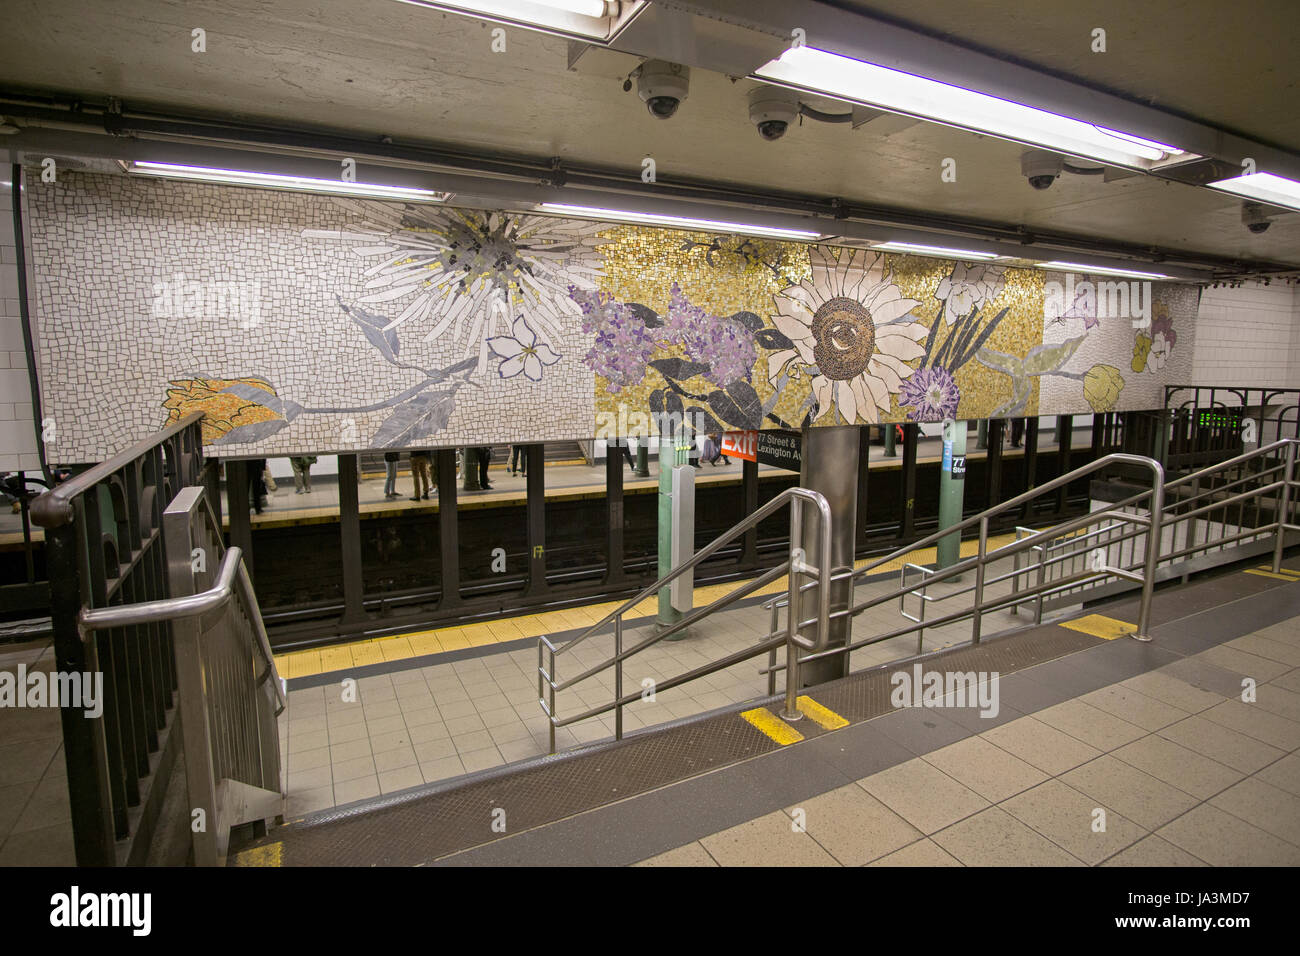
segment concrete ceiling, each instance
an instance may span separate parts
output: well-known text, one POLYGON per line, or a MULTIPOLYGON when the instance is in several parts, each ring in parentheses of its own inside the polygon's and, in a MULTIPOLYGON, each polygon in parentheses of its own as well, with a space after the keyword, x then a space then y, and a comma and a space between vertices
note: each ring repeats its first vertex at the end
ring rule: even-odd
MULTIPOLYGON (((1285 216, 1262 235, 1251 235, 1240 223, 1240 201, 1211 190, 1139 176, 1105 183, 1101 177, 1064 176, 1048 192, 1033 191, 1018 171, 1021 146, 921 122, 884 136, 872 128, 806 122, 777 142, 761 141, 747 117, 745 96, 752 83, 694 69, 689 96, 671 121, 653 119, 621 80, 640 58, 603 49, 586 53, 570 71, 566 40, 518 29, 508 30, 506 52, 492 52, 489 24, 389 0, 330 3, 323 0, 120 0, 111 4, 81 0, 8 0, 9 31, 0 37, 0 90, 38 92, 96 100, 118 96, 128 108, 339 130, 626 169, 629 182, 639 180, 643 157, 654 157, 661 182, 682 176, 846 200, 1199 253, 1300 266, 1300 214, 1285 216), (191 30, 202 27, 207 33, 207 52, 191 52, 191 30), (957 182, 942 182, 939 171, 945 157, 956 160, 957 182)), ((1251 4, 1250 13, 1182 0, 1102 0, 1081 13, 1074 3, 979 0, 924 9, 904 0, 836 4, 878 13, 1289 149, 1300 151, 1300 118, 1295 105, 1294 53, 1300 39, 1291 2, 1251 4), (1089 53, 1090 30, 1107 28, 1108 53, 1089 53)), ((825 100, 819 106, 838 113, 847 107, 825 100)))

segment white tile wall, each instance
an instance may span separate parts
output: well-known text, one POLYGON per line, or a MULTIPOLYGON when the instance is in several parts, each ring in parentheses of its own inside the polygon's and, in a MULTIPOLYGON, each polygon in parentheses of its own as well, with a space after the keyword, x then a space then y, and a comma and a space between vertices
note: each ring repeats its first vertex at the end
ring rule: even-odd
POLYGON ((1203 291, 1198 316, 1192 384, 1238 386, 1300 387, 1300 287, 1274 283, 1266 287, 1261 283, 1248 283, 1239 288, 1208 288, 1203 291))
POLYGON ((36 440, 32 421, 31 394, 24 349, 17 289, 16 253, 12 219, 13 187, 6 183, 9 167, 0 167, 0 471, 39 470, 36 440))

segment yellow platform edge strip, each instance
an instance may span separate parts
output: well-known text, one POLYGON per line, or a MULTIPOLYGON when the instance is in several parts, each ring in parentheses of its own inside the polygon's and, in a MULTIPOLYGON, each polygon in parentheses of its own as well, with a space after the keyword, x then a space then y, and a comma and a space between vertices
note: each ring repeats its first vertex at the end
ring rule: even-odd
POLYGON ((807 696, 799 696, 796 701, 798 710, 825 730, 835 730, 849 725, 849 721, 807 696))
POLYGON ((1271 569, 1247 569, 1243 573, 1266 577, 1272 579, 1293 582, 1300 581, 1300 575, 1284 573, 1273 573, 1271 569))
POLYGON ((1105 640, 1113 640, 1136 632, 1136 625, 1098 614, 1092 614, 1070 621, 1060 622, 1060 626, 1077 631, 1105 640))
MULTIPOLYGON (((603 602, 588 606, 523 615, 486 622, 363 639, 322 648, 274 655, 280 677, 294 679, 345 671, 374 664, 400 661, 462 649, 542 636, 591 626, 618 604, 603 602)), ((933 547, 913 551, 876 569, 880 573, 896 572, 906 563, 933 563, 937 556, 933 547)), ((695 593, 699 601, 707 604, 744 585, 744 580, 697 588, 695 593)), ((753 596, 767 596, 787 590, 787 582, 781 578, 756 591, 753 596)), ((652 598, 631 611, 643 618, 652 616, 658 611, 652 598)), ((989 538, 989 551, 1016 540, 1014 533, 989 538)), ((971 540, 962 542, 961 557, 967 557, 976 553, 978 542, 971 540)), ((855 563, 862 568, 869 562, 865 559, 855 563)))
POLYGON ((264 846, 254 847, 236 854, 232 861, 234 866, 255 867, 278 867, 282 866, 283 842, 276 842, 264 846))
POLYGON ((802 741, 804 736, 766 708, 757 708, 741 713, 741 717, 778 744, 784 746, 802 741))

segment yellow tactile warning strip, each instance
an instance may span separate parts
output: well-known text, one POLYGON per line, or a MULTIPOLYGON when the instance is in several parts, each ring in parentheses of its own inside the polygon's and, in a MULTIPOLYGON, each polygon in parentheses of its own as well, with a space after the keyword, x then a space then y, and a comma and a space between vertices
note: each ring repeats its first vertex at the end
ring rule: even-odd
POLYGON ((253 847, 235 855, 228 860, 229 865, 247 867, 280 867, 282 863, 283 842, 276 842, 267 845, 253 847))
POLYGON ((796 702, 798 710, 825 730, 835 730, 849 725, 849 721, 807 696, 798 696, 796 702))
POLYGON ((742 712, 741 717, 779 745, 783 746, 799 742, 804 739, 803 735, 766 708, 758 708, 742 712))
POLYGON ((1060 626, 1106 640, 1111 640, 1135 633, 1137 629, 1135 625, 1113 618, 1098 614, 1092 614, 1074 620, 1061 622, 1060 626))
MULTIPOLYGON (((380 663, 405 660, 459 650, 589 628, 618 607, 620 602, 606 602, 586 606, 485 622, 361 640, 317 649, 275 655, 279 676, 290 680, 380 663)), ((917 549, 876 569, 878 573, 897 571, 906 563, 931 564, 936 560, 936 548, 917 549)), ((697 606, 703 606, 741 587, 746 581, 733 581, 721 584, 700 587, 695 590, 697 606)), ((643 601, 629 612, 625 620, 650 617, 658 612, 657 598, 652 597, 643 601)), ((785 592, 788 583, 782 578, 753 593, 756 597, 785 592)), ((990 537, 988 546, 991 551, 1015 541, 1014 533, 990 537)), ((977 540, 961 542, 961 557, 969 557, 977 552, 977 540)), ((855 565, 860 568, 869 563, 864 559, 855 565)))
POLYGON ((1274 579, 1292 581, 1300 581, 1300 570, 1295 570, 1286 568, 1282 568, 1279 573, 1272 572, 1272 565, 1262 565, 1255 569, 1247 569, 1244 573, 1267 577, 1274 579))

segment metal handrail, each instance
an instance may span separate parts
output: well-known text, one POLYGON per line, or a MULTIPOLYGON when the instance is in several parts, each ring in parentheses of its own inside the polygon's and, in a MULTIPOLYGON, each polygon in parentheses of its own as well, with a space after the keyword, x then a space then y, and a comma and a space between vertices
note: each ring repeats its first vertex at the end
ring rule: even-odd
POLYGON ((539 690, 549 684, 552 699, 540 701, 550 720, 553 752, 554 728, 616 709, 616 735, 621 737, 621 707, 639 698, 639 694, 621 694, 621 662, 792 569, 787 592, 762 603, 771 613, 771 628, 759 643, 662 683, 666 689, 767 652, 768 693, 775 694, 775 673, 786 670, 786 717, 792 711, 799 666, 909 634, 971 618, 973 643, 979 643, 982 615, 1037 600, 1039 621, 1044 600, 1114 580, 1138 583, 1142 589, 1135 639, 1149 641, 1151 597, 1158 567, 1163 563, 1240 540, 1275 533, 1273 568, 1279 569, 1287 531, 1300 531, 1300 527, 1287 521, 1294 506, 1292 489, 1300 490, 1295 467, 1300 440, 1284 439, 1167 482, 1162 465, 1152 458, 1124 453, 1110 454, 857 568, 827 574, 828 560, 823 558, 814 581, 798 582, 798 527, 792 517, 791 558, 746 588, 718 600, 656 636, 624 652, 621 645, 623 614, 745 529, 775 511, 777 499, 723 535, 686 564, 619 607, 564 648, 568 650, 610 622, 615 622, 615 656, 562 683, 554 678, 554 658, 564 651, 543 638, 539 642, 539 690), (988 544, 989 520, 1108 466, 1117 464, 1140 466, 1151 473, 1151 486, 1108 507, 1041 530, 1017 527, 1015 540, 990 551, 988 544), (940 571, 905 562, 900 588, 834 612, 828 612, 829 583, 864 578, 870 571, 975 525, 980 529, 977 553, 940 571), (829 622, 853 618, 894 599, 912 625, 865 638, 829 648, 819 637, 814 647, 793 637, 813 625, 825 636, 829 622), (561 720, 554 714, 554 690, 568 687, 613 665, 617 671, 615 700, 561 720), (1175 531, 1170 550, 1162 553, 1166 528, 1188 527, 1217 510, 1224 513, 1225 534, 1203 544, 1179 548, 1175 531), (1166 503, 1166 489, 1185 487, 1208 477, 1225 477, 1230 469, 1280 453, 1285 461, 1166 503), (1250 501, 1261 502, 1276 494, 1275 520, 1227 534, 1228 508, 1237 507, 1241 516, 1250 501), (974 606, 926 620, 926 606, 975 592, 974 606), (975 584, 941 595, 926 593, 931 586, 974 569, 975 584), (1079 570, 1064 565, 1084 559, 1095 544, 1118 556, 1114 567, 1087 563, 1079 570), (820 608, 816 617, 803 619, 798 612, 802 593, 819 587, 820 608), (1014 558, 1013 570, 991 576, 985 573, 989 562, 1014 558), (1011 580, 1011 594, 987 598, 987 587, 1011 580), (908 594, 920 594, 921 612, 914 618, 903 604, 908 594), (1028 588, 1018 588, 1020 578, 1037 571, 1039 582, 1028 588), (776 663, 776 649, 785 642, 788 663, 776 663), (908 568, 923 570, 920 581, 907 583, 908 568), (1066 574, 1047 580, 1047 568, 1063 566, 1066 574), (1125 543, 1144 538, 1141 547, 1130 545, 1128 563, 1123 558, 1125 543), (543 646, 552 650, 549 672, 542 664, 543 646), (778 609, 790 607, 785 628, 779 626, 778 609), (1037 554, 1035 562, 1021 568, 1021 553, 1037 554), (1213 495, 1216 500, 1187 510, 1188 505, 1213 495), (1249 484, 1250 489, 1225 496, 1224 492, 1249 484), (1119 510, 1130 507, 1142 508, 1142 515, 1119 510), (796 649, 801 646, 813 652, 800 655, 796 649))
POLYGON ((220 529, 202 487, 192 486, 182 489, 164 511, 162 530, 172 597, 133 604, 80 609, 76 624, 83 642, 91 641, 94 632, 166 623, 173 639, 189 805, 204 815, 205 825, 191 831, 196 865, 219 865, 224 861, 231 828, 241 823, 282 817, 284 798, 276 719, 287 708, 285 686, 277 671, 257 599, 240 547, 223 548, 220 529), (221 556, 209 587, 194 593, 200 574, 190 563, 195 552, 221 556))
POLYGON ((45 528, 54 528, 70 523, 74 514, 73 500, 140 458, 149 451, 203 419, 205 412, 194 412, 177 422, 154 433, 108 459, 72 477, 37 497, 30 506, 33 523, 45 528))
MULTIPOLYGON (((1007 510, 1018 508, 1044 494, 1069 484, 1108 465, 1127 464, 1144 467, 1152 470, 1154 479, 1152 490, 1160 489, 1163 503, 1164 471, 1163 466, 1153 458, 1125 453, 1111 453, 1086 465, 1077 468, 1046 483, 989 508, 978 514, 902 547, 869 563, 853 572, 853 577, 862 577, 878 566, 898 559, 915 550, 926 546, 981 523, 987 523, 987 519, 1007 510)), ((1152 492, 1143 492, 1137 499, 1146 497, 1152 492)))
MULTIPOLYGON (((786 706, 781 716, 796 721, 803 715, 796 709, 798 648, 811 650, 823 646, 828 636, 831 571, 830 507, 825 498, 817 492, 797 487, 786 489, 668 573, 620 605, 573 640, 558 647, 543 635, 538 640, 538 700, 549 724, 550 752, 555 753, 555 729, 614 710, 616 739, 622 739, 623 707, 639 698, 639 694, 622 694, 622 669, 624 661, 788 573, 788 593, 797 613, 790 616, 784 639, 792 672, 786 688, 786 706), (625 652, 622 643, 624 614, 786 505, 790 506, 790 558, 737 589, 696 610, 625 652), (557 715, 554 694, 612 667, 616 675, 613 700, 564 719, 557 715), (556 660, 575 648, 613 621, 615 645, 613 656, 566 680, 557 680, 556 660), (797 580, 800 575, 816 576, 818 591, 817 616, 810 621, 817 637, 810 640, 799 633, 797 608, 802 591, 797 580), (817 566, 808 565, 800 545, 804 506, 817 508, 817 566)), ((781 643, 774 631, 755 645, 660 684, 665 690, 774 649, 781 643)))
MULTIPOLYGON (((232 546, 226 550, 217 572, 214 584, 206 590, 195 594, 140 603, 99 608, 83 608, 78 617, 78 623, 84 637, 93 632, 149 623, 169 622, 204 615, 224 608, 237 593, 249 611, 248 616, 254 623, 259 651, 265 663, 274 671, 274 659, 240 547, 232 546)), ((281 680, 271 680, 277 704, 276 716, 282 713, 287 704, 281 680)), ((265 681, 268 675, 265 671, 259 681, 265 681)))

